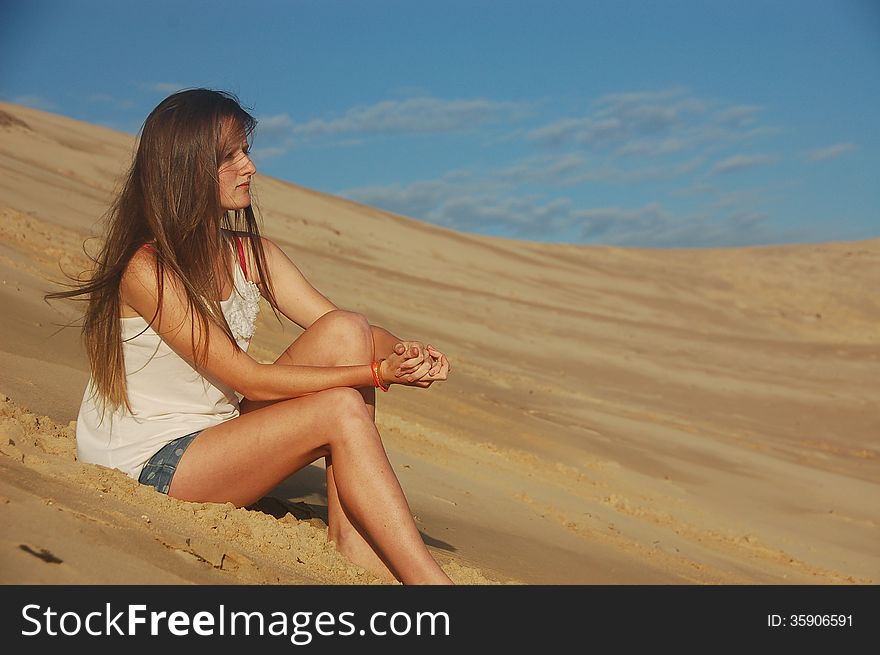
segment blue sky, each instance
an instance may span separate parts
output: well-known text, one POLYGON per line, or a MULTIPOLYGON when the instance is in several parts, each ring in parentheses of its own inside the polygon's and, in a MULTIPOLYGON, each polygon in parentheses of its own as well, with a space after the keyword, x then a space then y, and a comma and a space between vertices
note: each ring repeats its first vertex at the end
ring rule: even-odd
POLYGON ((257 166, 262 173, 455 229, 532 240, 648 247, 736 246, 880 237, 880 2, 869 0, 610 1, 606 2, 499 1, 212 1, 0 0, 0 98, 136 133, 147 114, 168 92, 199 85, 233 91, 260 121, 254 143, 257 166))

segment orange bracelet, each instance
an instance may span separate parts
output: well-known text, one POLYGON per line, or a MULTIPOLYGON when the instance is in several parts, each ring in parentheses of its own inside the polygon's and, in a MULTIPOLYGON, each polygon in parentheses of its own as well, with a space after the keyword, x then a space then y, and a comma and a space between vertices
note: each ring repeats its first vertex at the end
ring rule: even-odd
POLYGON ((373 376, 375 386, 381 389, 386 392, 390 389, 382 383, 380 374, 379 369, 380 365, 383 360, 373 361, 371 365, 371 369, 373 376))

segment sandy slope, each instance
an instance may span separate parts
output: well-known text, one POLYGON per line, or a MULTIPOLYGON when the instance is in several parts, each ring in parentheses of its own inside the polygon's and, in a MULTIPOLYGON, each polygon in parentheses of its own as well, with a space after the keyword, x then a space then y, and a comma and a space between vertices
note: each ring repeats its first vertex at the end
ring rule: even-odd
MULTIPOLYGON (((880 241, 716 250, 654 250, 536 244, 456 233, 261 176, 255 190, 266 229, 322 291, 341 307, 357 310, 402 336, 434 342, 448 353, 455 369, 449 381, 428 391, 397 388, 381 398, 379 427, 427 543, 457 582, 592 583, 876 583, 880 578, 880 328, 880 241)), ((0 102, 0 390, 9 398, 0 405, 0 516, 7 529, 0 543, 0 582, 370 582, 325 542, 323 472, 314 464, 279 486, 259 509, 180 503, 139 486, 117 472, 75 462, 72 425, 87 376, 76 330, 56 327, 76 319, 76 305, 41 301, 61 272, 84 271, 83 239, 100 233, 99 219, 132 152, 131 136, 37 111, 0 102)), ((301 330, 262 315, 252 353, 261 360, 273 359, 301 330)))

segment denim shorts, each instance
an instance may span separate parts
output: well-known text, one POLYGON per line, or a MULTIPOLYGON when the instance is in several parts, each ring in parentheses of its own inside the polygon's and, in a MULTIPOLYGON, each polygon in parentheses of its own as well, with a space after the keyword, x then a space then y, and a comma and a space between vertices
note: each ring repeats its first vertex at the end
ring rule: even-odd
POLYGON ((151 486, 161 493, 167 494, 174 474, 181 457, 194 438, 200 434, 201 430, 171 441, 153 455, 146 463, 138 479, 140 483, 151 486))

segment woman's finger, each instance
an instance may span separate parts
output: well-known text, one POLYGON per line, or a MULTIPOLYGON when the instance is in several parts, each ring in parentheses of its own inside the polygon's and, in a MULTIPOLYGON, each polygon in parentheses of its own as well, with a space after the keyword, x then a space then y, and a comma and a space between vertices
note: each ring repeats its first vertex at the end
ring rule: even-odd
POLYGON ((425 360, 417 369, 409 373, 407 373, 402 377, 405 377, 409 382, 413 382, 422 380, 430 369, 430 360, 425 360))
POLYGON ((432 361, 432 366, 430 371, 430 375, 435 375, 439 372, 442 365, 442 353, 433 346, 429 344, 426 347, 427 354, 431 357, 432 361))
POLYGON ((449 368, 449 364, 448 360, 444 355, 441 359, 441 364, 439 372, 434 376, 434 379, 441 380, 446 380, 448 376, 449 368))
POLYGON ((415 370, 419 368, 424 363, 425 359, 423 356, 420 356, 404 360, 397 368, 398 373, 396 374, 399 376, 415 370))

